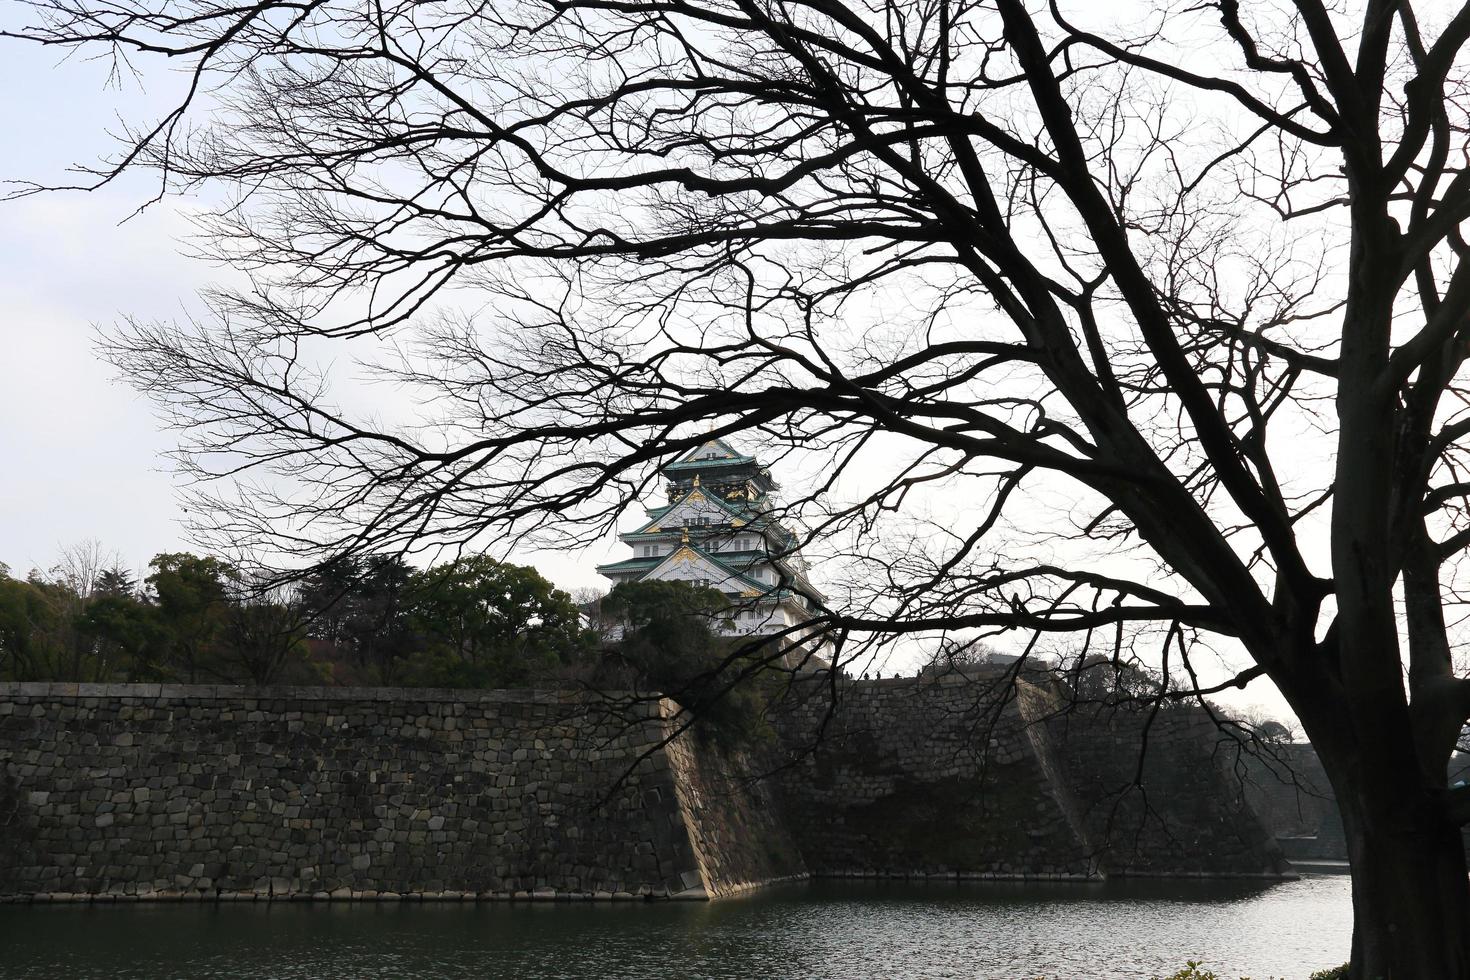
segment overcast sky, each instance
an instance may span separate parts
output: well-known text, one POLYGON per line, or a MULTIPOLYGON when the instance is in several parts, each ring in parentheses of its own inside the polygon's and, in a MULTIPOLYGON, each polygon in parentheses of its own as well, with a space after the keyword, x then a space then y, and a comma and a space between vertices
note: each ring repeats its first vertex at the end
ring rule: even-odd
MULTIPOLYGON (((110 379, 110 372, 92 354, 93 325, 112 321, 120 311, 156 309, 204 281, 207 272, 180 259, 171 240, 182 224, 173 211, 161 207, 119 226, 142 196, 137 183, 95 195, 59 194, 0 204, 0 419, 0 559, 17 574, 52 563, 60 545, 96 537, 136 568, 158 551, 181 547, 169 475, 158 471, 166 439, 157 430, 147 405, 110 379)), ((73 65, 53 69, 57 55, 9 43, 0 58, 0 86, 14 97, 0 101, 0 131, 8 134, 0 150, 0 176, 8 180, 57 177, 70 161, 95 158, 105 144, 100 132, 110 118, 95 66, 73 65)))
MULTIPOLYGON (((125 565, 140 570, 155 553, 186 548, 173 481, 162 453, 173 445, 171 435, 160 430, 149 404, 118 382, 93 351, 96 330, 129 313, 148 319, 176 316, 189 305, 196 290, 225 272, 182 256, 178 242, 189 230, 178 203, 171 200, 132 215, 149 197, 148 181, 137 178, 95 193, 53 193, 0 204, 0 504, 0 560, 17 575, 53 565, 60 547, 93 538, 119 553, 125 565)), ((106 67, 96 62, 61 61, 58 52, 0 42, 0 90, 12 95, 0 102, 0 179, 57 181, 73 163, 95 161, 110 145, 106 135, 120 109, 133 118, 150 104, 150 95, 129 84, 120 91, 105 89, 106 67)), ((607 584, 592 568, 618 545, 612 543, 587 555, 522 555, 564 588, 607 584)), ((155 85, 151 101, 162 102, 155 85)))

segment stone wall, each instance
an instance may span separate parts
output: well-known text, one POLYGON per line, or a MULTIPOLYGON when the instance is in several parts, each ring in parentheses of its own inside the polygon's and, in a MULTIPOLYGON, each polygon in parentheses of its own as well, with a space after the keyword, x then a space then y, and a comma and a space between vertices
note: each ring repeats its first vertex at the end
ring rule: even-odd
MULTIPOLYGON (((1314 748, 1309 743, 1287 743, 1269 746, 1252 753, 1242 753, 1235 774, 1248 801, 1274 835, 1289 859, 1302 862, 1346 862, 1348 858, 1346 838, 1334 791, 1314 748)), ((1451 786, 1470 777, 1470 755, 1456 752, 1448 766, 1447 781, 1451 786)), ((1470 826, 1463 830, 1465 846, 1470 852, 1470 826)))
POLYGON ((1101 863, 1112 875, 1280 875, 1291 870, 1267 825, 1255 813, 1231 770, 1236 757, 1234 740, 1224 734, 1202 708, 1175 705, 1155 715, 1148 711, 1095 709, 1070 712, 1044 718, 1045 736, 1065 762, 1065 781, 1085 819, 1087 837, 1101 863))
POLYGON ((1243 752, 1237 773, 1245 795, 1268 828, 1274 833, 1289 859, 1304 861, 1345 861, 1347 857, 1345 836, 1331 786, 1315 752, 1308 743, 1270 746, 1268 755, 1243 752))
POLYGON ((1279 850, 1216 760, 1213 727, 1195 712, 1059 711, 1059 699, 1044 684, 955 677, 848 682, 837 687, 838 709, 829 716, 830 693, 818 684, 780 721, 785 739, 792 747, 811 748, 780 779, 786 809, 808 867, 814 875, 893 875, 1058 878, 1134 875, 1274 876, 1291 873, 1279 850))
POLYGON ((136 685, 0 684, 0 895, 16 897, 191 898, 561 897, 716 896, 804 870, 773 828, 780 815, 731 772, 724 754, 685 735, 667 747, 669 702, 635 703, 615 712, 604 699, 557 693, 305 688, 266 690, 136 685), (763 851, 748 845, 756 837, 775 842, 763 851))
POLYGON ((681 814, 702 874, 703 886, 713 898, 733 895, 770 883, 808 875, 805 862, 786 821, 783 807, 770 780, 755 778, 766 769, 764 762, 751 759, 742 750, 730 754, 687 734, 668 745, 665 750, 671 766, 681 814))
POLYGON ((971 680, 841 681, 835 715, 824 684, 797 682, 796 697, 772 718, 780 736, 757 760, 686 733, 675 738, 673 702, 545 692, 0 684, 0 899, 563 898, 718 897, 805 874, 1082 878, 1116 874, 1273 875, 1287 870, 1276 847, 1217 763, 1209 723, 1189 712, 1058 714, 1055 693, 1042 681, 988 688, 971 680))

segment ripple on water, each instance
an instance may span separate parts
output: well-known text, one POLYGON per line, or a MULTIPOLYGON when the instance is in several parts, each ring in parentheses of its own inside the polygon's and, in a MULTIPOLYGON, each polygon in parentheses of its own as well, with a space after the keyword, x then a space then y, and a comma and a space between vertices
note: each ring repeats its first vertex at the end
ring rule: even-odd
POLYGON ((1224 976, 1300 978, 1346 959, 1351 930, 1349 883, 1345 877, 1310 876, 1299 881, 1268 885, 1188 881, 1110 882, 1104 885, 914 884, 878 882, 822 882, 767 891, 747 898, 710 904, 520 905, 355 904, 34 906, 0 906, 0 977, 155 978, 239 978, 243 980, 322 980, 326 978, 538 978, 564 980, 669 976, 718 980, 752 977, 852 980, 872 977, 1091 980, 1132 980, 1172 972, 1189 959, 1201 960, 1224 976))

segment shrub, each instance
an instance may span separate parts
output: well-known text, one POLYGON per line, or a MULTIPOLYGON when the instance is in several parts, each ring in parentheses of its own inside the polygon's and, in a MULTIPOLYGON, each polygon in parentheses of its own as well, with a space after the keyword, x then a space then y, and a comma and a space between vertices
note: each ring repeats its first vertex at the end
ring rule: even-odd
MULTIPOLYGON (((1155 977, 1151 980, 1225 980, 1212 971, 1206 969, 1197 961, 1189 961, 1184 968, 1175 973, 1163 978, 1155 977)), ((1329 971, 1319 974, 1314 974, 1311 980, 1316 980, 1321 977, 1332 980, 1340 975, 1337 971, 1329 971)), ((1343 967, 1341 976, 1346 977, 1346 967, 1343 967)), ((1239 980, 1251 980, 1247 976, 1239 980)))
POLYGON ((1151 980, 1222 980, 1214 972, 1204 969, 1198 961, 1188 961, 1185 967, 1177 972, 1164 978, 1155 977, 1151 980))
POLYGON ((635 689, 656 690, 679 703, 693 715, 695 734, 711 738, 727 748, 752 748, 773 736, 764 716, 767 701, 779 679, 762 666, 774 651, 763 647, 747 649, 748 639, 720 637, 713 624, 730 609, 729 599, 714 589, 670 581, 619 583, 601 602, 602 611, 624 627, 621 639, 606 652, 604 664, 595 679, 599 686, 617 687, 629 682, 635 689))

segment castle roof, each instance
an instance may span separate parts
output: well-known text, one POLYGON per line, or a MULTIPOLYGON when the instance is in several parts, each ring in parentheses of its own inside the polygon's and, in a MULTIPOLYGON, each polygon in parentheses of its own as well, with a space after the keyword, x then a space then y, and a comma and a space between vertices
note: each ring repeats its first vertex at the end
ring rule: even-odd
POLYGON ((596 566, 596 571, 600 574, 605 575, 629 572, 647 571, 651 570, 663 561, 664 556, 650 556, 625 559, 620 561, 596 566))
POLYGON ((733 526, 737 527, 748 524, 758 516, 759 512, 752 509, 736 507, 720 497, 718 494, 706 493, 702 487, 695 485, 668 506, 656 509, 657 513, 650 509, 650 520, 636 530, 621 536, 625 538, 631 535, 640 535, 663 530, 658 526, 662 520, 682 505, 696 498, 711 502, 731 516, 733 526))
POLYGON ((714 465, 728 465, 751 464, 757 462, 755 457, 741 454, 721 438, 712 438, 691 449, 672 462, 665 465, 663 470, 695 470, 714 465))

